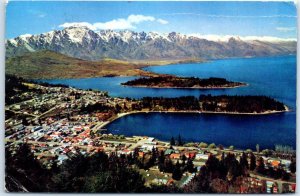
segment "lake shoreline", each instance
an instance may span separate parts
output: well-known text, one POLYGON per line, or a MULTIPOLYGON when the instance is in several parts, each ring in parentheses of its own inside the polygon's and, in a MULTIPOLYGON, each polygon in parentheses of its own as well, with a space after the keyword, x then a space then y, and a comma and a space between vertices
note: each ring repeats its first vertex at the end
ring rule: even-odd
POLYGON ((232 86, 216 87, 170 87, 166 86, 162 87, 158 86, 154 86, 138 85, 127 85, 121 84, 121 86, 137 88, 145 88, 162 89, 200 89, 204 90, 206 89, 210 90, 217 89, 229 89, 243 87, 249 86, 250 85, 246 83, 242 83, 244 84, 234 86, 230 87, 232 86))
POLYGON ((213 114, 230 115, 246 115, 251 116, 251 115, 255 116, 260 115, 266 115, 277 114, 286 112, 290 112, 291 111, 285 104, 285 110, 283 111, 268 111, 260 113, 247 113, 229 112, 222 112, 204 111, 136 111, 121 113, 118 114, 109 120, 104 122, 103 123, 103 124, 98 127, 101 129, 102 129, 109 124, 118 119, 128 115, 136 114, 159 113, 169 113, 188 114, 210 114, 215 115, 213 114))

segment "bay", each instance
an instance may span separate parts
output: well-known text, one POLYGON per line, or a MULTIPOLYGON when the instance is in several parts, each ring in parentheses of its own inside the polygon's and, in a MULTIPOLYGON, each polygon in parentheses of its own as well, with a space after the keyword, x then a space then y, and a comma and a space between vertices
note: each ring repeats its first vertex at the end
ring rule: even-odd
POLYGON ((162 113, 136 114, 121 118, 107 125, 106 128, 110 131, 117 134, 132 135, 142 135, 153 136, 159 139, 165 140, 169 140, 171 136, 176 136, 180 133, 183 138, 187 141, 198 141, 213 142, 224 145, 233 145, 240 148, 255 148, 256 143, 265 148, 274 148, 274 144, 282 144, 296 147, 296 56, 281 56, 277 57, 242 58, 230 59, 225 59, 210 61, 203 63, 194 63, 147 67, 143 69, 149 71, 158 73, 171 74, 179 76, 207 78, 210 77, 221 77, 233 81, 247 82, 249 86, 237 88, 217 90, 201 89, 164 89, 146 88, 126 87, 119 84, 137 77, 103 77, 95 78, 43 80, 50 83, 59 84, 64 84, 83 89, 96 89, 108 91, 109 95, 115 97, 125 97, 138 98, 150 96, 177 97, 191 95, 197 97, 202 94, 221 95, 221 94, 234 95, 266 95, 274 98, 286 104, 292 111, 279 114, 247 116, 235 115, 179 114, 166 114, 162 113))

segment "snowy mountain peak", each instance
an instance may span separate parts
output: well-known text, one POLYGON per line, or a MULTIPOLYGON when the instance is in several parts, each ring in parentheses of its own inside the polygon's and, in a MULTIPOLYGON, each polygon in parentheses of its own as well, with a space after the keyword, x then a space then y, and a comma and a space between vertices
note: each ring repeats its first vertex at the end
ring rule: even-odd
POLYGON ((32 35, 26 34, 6 41, 6 53, 7 57, 24 54, 25 52, 29 52, 41 50, 51 50, 75 57, 90 60, 97 60, 106 57, 121 59, 145 59, 188 58, 192 57, 207 58, 212 58, 235 57, 286 54, 291 54, 296 52, 296 44, 295 40, 289 40, 280 38, 268 37, 262 37, 250 36, 242 37, 230 35, 221 36, 217 35, 208 35, 194 34, 186 35, 176 32, 167 33, 147 32, 136 32, 129 30, 118 31, 108 30, 103 30, 95 32, 86 26, 70 26, 61 30, 56 30, 36 35, 32 35))

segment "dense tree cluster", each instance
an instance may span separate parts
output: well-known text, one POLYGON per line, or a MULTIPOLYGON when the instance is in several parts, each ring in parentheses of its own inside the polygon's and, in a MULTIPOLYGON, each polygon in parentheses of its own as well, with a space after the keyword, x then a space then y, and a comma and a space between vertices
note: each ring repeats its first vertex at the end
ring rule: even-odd
POLYGON ((34 90, 36 91, 36 89, 31 89, 27 86, 22 83, 26 81, 23 79, 15 76, 9 75, 5 75, 5 104, 9 105, 23 101, 22 97, 20 96, 16 96, 17 93, 20 94, 24 92, 30 92, 34 90))
POLYGON ((161 171, 172 173, 173 180, 180 180, 184 171, 195 172, 195 168, 191 159, 185 157, 181 157, 181 163, 173 164, 171 160, 165 157, 163 152, 159 153, 154 147, 150 157, 138 157, 138 148, 133 154, 117 156, 114 152, 109 156, 103 152, 99 152, 89 156, 79 153, 65 161, 59 166, 54 162, 50 170, 45 168, 34 158, 29 146, 25 144, 21 144, 16 150, 16 154, 12 154, 6 147, 6 189, 13 192, 18 191, 41 192, 86 192, 91 193, 104 192, 119 193, 142 192, 178 192, 183 191, 174 185, 168 186, 158 186, 154 185, 150 187, 144 187, 145 181, 138 171, 131 168, 135 165, 141 168, 146 169, 158 164, 161 171))
POLYGON ((242 83, 227 81, 226 79, 222 78, 217 78, 213 77, 206 79, 202 79, 194 77, 185 77, 163 76, 159 76, 157 77, 139 78, 129 81, 122 83, 124 85, 133 86, 137 86, 158 87, 173 87, 178 88, 199 87, 222 87, 237 86, 242 84, 242 83))
POLYGON ((257 165, 255 170, 254 171, 262 175, 267 176, 271 178, 276 179, 288 180, 290 179, 290 175, 281 167, 281 165, 278 166, 274 168, 269 162, 266 166, 262 157, 259 157, 257 161, 257 165))
MULTIPOLYGON (((159 152, 155 147, 149 155, 140 157, 137 148, 133 154, 116 156, 114 153, 108 155, 103 152, 99 152, 89 156, 79 153, 65 161, 59 166, 54 162, 51 169, 44 168, 34 157, 28 145, 22 143, 16 150, 14 155, 6 148, 5 172, 6 190, 11 191, 50 192, 80 192, 95 193, 99 192, 116 193, 144 192, 153 193, 177 193, 181 192, 190 193, 239 193, 242 191, 249 193, 261 193, 265 192, 265 186, 250 186, 249 178, 249 170, 253 172, 276 179, 289 180, 289 175, 280 167, 274 168, 269 165, 265 166, 264 160, 260 157, 256 160, 255 156, 252 152, 248 153, 242 153, 238 161, 234 154, 228 152, 227 156, 223 151, 220 160, 211 154, 203 167, 202 165, 199 173, 193 178, 191 182, 182 188, 172 185, 151 185, 149 188, 144 185, 145 181, 134 166, 144 169, 148 169, 156 164, 161 172, 171 173, 174 180, 180 180, 185 171, 192 173, 196 172, 192 159, 188 158, 183 155, 174 163, 163 151, 159 152)), ((296 170, 296 161, 293 159, 290 168, 293 174, 296 170)))
POLYGON ((111 112, 115 111, 116 108, 110 106, 102 103, 101 103, 98 102, 94 104, 90 104, 86 106, 82 107, 80 112, 84 113, 88 113, 89 115, 89 113, 98 112, 111 112))
POLYGON ((183 146, 184 144, 184 142, 183 142, 180 134, 179 134, 176 141, 175 141, 174 137, 171 137, 170 141, 170 145, 172 146, 176 145, 177 146, 183 146))
POLYGON ((220 112, 226 112, 249 113, 260 113, 268 111, 284 111, 285 107, 283 103, 277 101, 269 97, 263 96, 232 96, 224 95, 216 96, 206 95, 202 95, 198 98, 191 96, 187 96, 174 98, 154 97, 144 97, 139 101, 135 101, 131 108, 134 110, 138 110, 147 109, 151 111, 174 110, 181 111, 188 110, 197 111, 220 112))
POLYGON ((158 165, 159 169, 161 172, 172 173, 172 178, 175 180, 180 180, 182 177, 183 173, 187 171, 191 173, 192 173, 196 172, 196 168, 194 166, 192 159, 188 158, 184 155, 183 154, 180 158, 180 163, 178 159, 175 165, 170 158, 165 156, 163 151, 162 150, 159 154, 158 159, 158 165))
POLYGON ((248 173, 249 166, 247 160, 249 155, 243 153, 238 162, 234 154, 230 153, 226 155, 223 153, 220 161, 215 156, 211 155, 204 166, 201 167, 200 172, 188 185, 184 187, 184 192, 210 193, 239 193, 243 185, 248 193, 262 193, 264 190, 260 187, 251 187, 246 183, 248 179, 249 174, 248 173))
POLYGON ((176 110, 199 110, 200 108, 199 102, 197 98, 192 96, 182 96, 184 97, 173 98, 153 97, 146 97, 142 98, 140 103, 140 107, 146 109, 154 110, 157 108, 159 108, 165 110, 175 109, 176 110))
POLYGON ((27 145, 23 144, 16 150, 16 155, 12 155, 10 151, 6 149, 6 188, 10 191, 20 191, 19 189, 20 185, 24 186, 29 192, 113 192, 145 192, 144 180, 138 172, 130 168, 130 164, 133 164, 132 157, 123 155, 119 157, 114 154, 109 156, 102 152, 97 153, 91 156, 86 156, 79 153, 75 156, 67 160, 59 167, 55 163, 51 169, 44 169, 34 157, 27 145))
POLYGON ((11 151, 6 148, 5 151, 5 172, 6 188, 10 191, 24 191, 19 184, 21 184, 27 191, 34 192, 44 191, 49 190, 48 186, 50 181, 50 171, 46 169, 42 168, 38 161, 35 159, 28 146, 22 143, 16 150, 16 154, 12 155, 11 151))
POLYGON ((232 96, 224 95, 218 96, 204 95, 199 96, 199 100, 202 104, 202 108, 204 111, 223 112, 236 112, 251 113, 255 113, 253 112, 259 113, 271 110, 282 111, 286 110, 285 109, 284 104, 266 96, 232 96))

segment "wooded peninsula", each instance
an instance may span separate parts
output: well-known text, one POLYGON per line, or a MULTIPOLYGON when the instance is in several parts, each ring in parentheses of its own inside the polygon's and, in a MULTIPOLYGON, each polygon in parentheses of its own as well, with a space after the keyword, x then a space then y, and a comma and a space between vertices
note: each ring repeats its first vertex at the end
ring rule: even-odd
POLYGON ((225 88, 232 88, 239 87, 247 85, 246 83, 229 81, 223 78, 221 78, 211 77, 206 79, 202 79, 195 77, 185 77, 165 76, 159 76, 155 77, 145 77, 139 78, 129 81, 122 83, 122 85, 138 87, 162 88, 193 88, 204 89, 225 88))
POLYGON ((143 110, 156 111, 196 111, 204 113, 217 113, 240 114, 267 114, 288 111, 288 107, 282 103, 272 98, 265 96, 236 96, 222 95, 218 96, 204 95, 200 95, 199 98, 192 96, 187 96, 175 98, 151 97, 145 97, 140 100, 133 103, 132 108, 133 111, 143 110))

